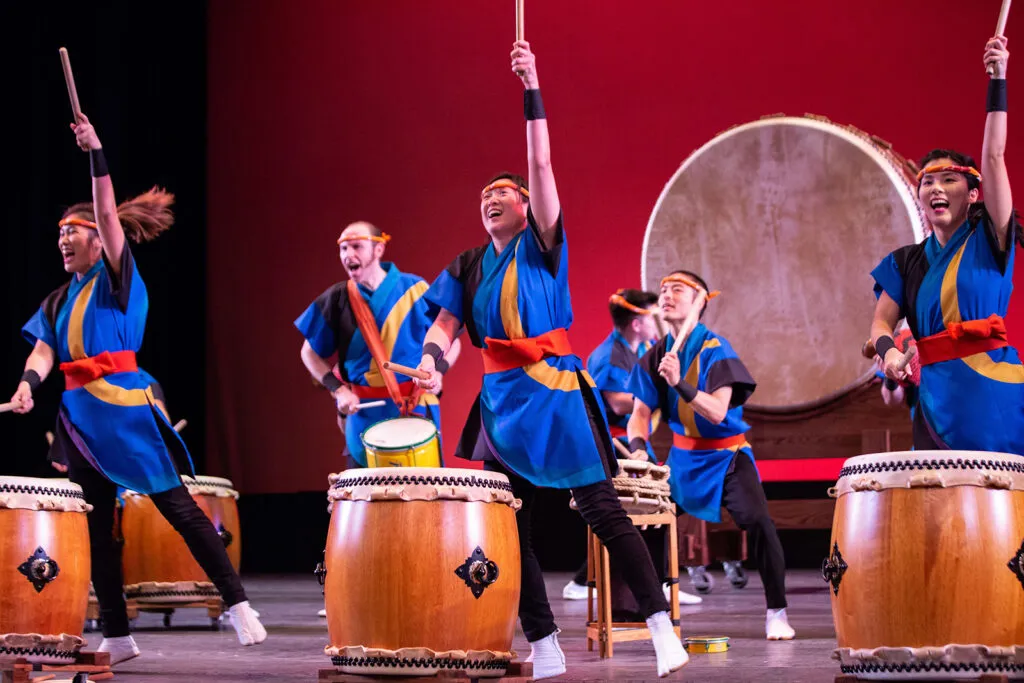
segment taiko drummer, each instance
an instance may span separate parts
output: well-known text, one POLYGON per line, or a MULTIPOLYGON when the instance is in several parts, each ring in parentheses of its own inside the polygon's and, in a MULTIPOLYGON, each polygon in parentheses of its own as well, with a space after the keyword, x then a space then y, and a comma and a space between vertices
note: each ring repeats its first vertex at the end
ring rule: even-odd
POLYGON ((195 474, 187 448, 160 408, 150 387, 151 378, 139 370, 135 355, 142 342, 148 308, 148 294, 125 236, 136 242, 151 240, 171 226, 173 196, 157 188, 118 205, 97 132, 82 114, 73 126, 78 146, 89 152, 94 202, 72 205, 61 218, 58 244, 66 271, 74 277, 47 297, 38 312, 22 329, 25 337, 34 347, 13 400, 16 412, 26 413, 33 408, 32 393, 58 362, 66 382, 55 438, 68 462, 70 480, 80 485, 93 510, 88 516, 91 547, 93 582, 100 606, 104 636, 99 650, 110 652, 113 664, 140 654, 129 632, 119 554, 111 535, 117 486, 149 495, 161 513, 180 534, 229 607, 239 641, 245 645, 261 643, 267 634, 248 602, 241 581, 231 564, 219 534, 182 484, 180 474, 195 474))

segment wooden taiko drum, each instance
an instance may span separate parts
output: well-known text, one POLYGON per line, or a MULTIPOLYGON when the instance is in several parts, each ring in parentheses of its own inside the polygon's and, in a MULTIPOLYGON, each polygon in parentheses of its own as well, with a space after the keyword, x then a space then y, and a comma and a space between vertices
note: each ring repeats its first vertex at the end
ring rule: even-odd
MULTIPOLYGON (((629 459, 618 459, 619 471, 611 481, 618 495, 620 503, 627 514, 654 514, 675 509, 671 498, 671 490, 669 480, 670 467, 649 462, 629 459)), ((571 509, 577 509, 575 498, 570 498, 571 509)))
POLYGON ((511 650, 520 596, 520 555, 515 513, 519 506, 504 475, 483 471, 446 468, 397 468, 393 469, 353 469, 331 477, 332 514, 325 556, 324 586, 330 644, 324 651, 346 673, 370 675, 430 675, 442 670, 466 670, 473 678, 503 676, 514 654, 511 650))
POLYGON ((15 477, 0 477, 0 656, 24 657, 34 663, 65 664, 74 662, 78 652, 85 643, 82 637, 91 572, 90 549, 86 514, 92 507, 86 504, 81 487, 65 479, 42 479, 15 477))
POLYGON ((1024 457, 1005 454, 946 450, 891 453, 850 458, 844 464, 836 488, 829 493, 837 498, 829 557, 823 563, 823 577, 829 583, 838 647, 834 654, 844 673, 871 680, 939 680, 980 678, 984 674, 1003 674, 1014 680, 1024 679, 1024 457))
MULTIPOLYGON (((219 597, 219 592, 195 560, 183 539, 163 517, 148 496, 129 491, 125 493, 121 529, 124 540, 123 567, 126 597, 142 605, 149 603, 192 603, 219 597)), ((241 537, 237 504, 238 494, 229 480, 215 477, 198 476, 182 478, 191 496, 210 519, 225 545, 231 564, 238 570, 241 557, 240 545, 241 537)))

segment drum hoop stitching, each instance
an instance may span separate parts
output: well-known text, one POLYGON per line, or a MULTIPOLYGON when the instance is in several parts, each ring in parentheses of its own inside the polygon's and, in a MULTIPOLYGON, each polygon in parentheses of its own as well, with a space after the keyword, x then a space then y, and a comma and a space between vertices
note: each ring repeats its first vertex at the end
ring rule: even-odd
POLYGON ((840 667, 843 673, 911 672, 932 671, 965 671, 984 672, 989 671, 1020 672, 1024 671, 1024 664, 1005 663, 1001 662, 967 663, 921 662, 915 662, 906 664, 872 664, 844 665, 840 667))
POLYGON ((890 462, 858 464, 841 468, 839 478, 846 476, 861 474, 915 470, 933 470, 937 469, 948 470, 985 469, 1007 471, 1024 474, 1024 463, 1017 463, 989 460, 966 460, 959 458, 955 460, 939 460, 923 462, 919 460, 906 460, 890 462))
POLYGON ((56 657, 66 659, 76 659, 77 653, 73 651, 61 650, 54 648, 40 648, 36 647, 32 648, 0 646, 0 654, 6 653, 26 655, 56 657))
POLYGON ((388 657, 332 657, 332 663, 336 666, 389 667, 407 667, 411 666, 465 669, 498 669, 507 668, 512 659, 495 659, 486 661, 478 660, 466 660, 450 658, 410 658, 388 657))
POLYGON ((0 493, 16 493, 45 495, 61 497, 84 499, 84 493, 80 491, 68 490, 45 487, 17 485, 4 484, 0 484, 0 493))
POLYGON ((392 474, 389 475, 362 476, 350 479, 341 479, 333 484, 331 488, 346 488, 354 486, 407 485, 454 485, 472 487, 489 488, 512 492, 511 484, 476 477, 424 476, 416 476, 392 474))

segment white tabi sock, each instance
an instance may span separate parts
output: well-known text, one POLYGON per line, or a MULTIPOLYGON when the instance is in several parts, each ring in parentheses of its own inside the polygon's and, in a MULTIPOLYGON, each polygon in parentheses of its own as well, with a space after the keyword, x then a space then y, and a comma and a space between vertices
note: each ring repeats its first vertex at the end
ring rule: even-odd
POLYGON ((235 604, 229 608, 229 613, 239 641, 242 645, 247 646, 261 643, 267 638, 267 633, 248 601, 235 604))
POLYGON ((106 652, 110 654, 110 664, 113 665, 129 660, 140 655, 140 651, 132 636, 132 635, 120 637, 104 638, 97 650, 99 652, 106 652))
POLYGON ((795 636, 795 632, 788 622, 786 608, 780 609, 768 609, 766 615, 766 636, 767 640, 792 640, 795 636))
POLYGON ((663 611, 651 615, 646 621, 656 653, 658 676, 664 677, 681 668, 689 661, 688 655, 679 638, 674 631, 668 612, 663 611))
POLYGON ((555 632, 541 639, 530 643, 531 649, 531 654, 527 661, 533 662, 533 679, 538 680, 558 676, 566 672, 565 656, 560 647, 557 636, 559 631, 555 632))

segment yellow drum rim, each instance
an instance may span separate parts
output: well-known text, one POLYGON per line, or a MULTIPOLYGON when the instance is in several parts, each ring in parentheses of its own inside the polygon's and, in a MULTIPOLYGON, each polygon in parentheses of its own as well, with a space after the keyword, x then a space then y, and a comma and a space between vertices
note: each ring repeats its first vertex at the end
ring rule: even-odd
POLYGON ((374 423, 367 427, 360 435, 360 439, 363 444, 365 449, 381 453, 401 453, 411 451, 426 445, 433 441, 437 441, 438 431, 436 426, 432 420, 418 415, 411 415, 409 416, 404 416, 404 419, 417 419, 428 423, 434 428, 434 432, 428 437, 418 442, 411 444, 398 447, 391 447, 379 446, 368 443, 365 438, 367 433, 377 425, 400 418, 387 418, 374 423))

